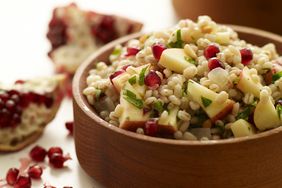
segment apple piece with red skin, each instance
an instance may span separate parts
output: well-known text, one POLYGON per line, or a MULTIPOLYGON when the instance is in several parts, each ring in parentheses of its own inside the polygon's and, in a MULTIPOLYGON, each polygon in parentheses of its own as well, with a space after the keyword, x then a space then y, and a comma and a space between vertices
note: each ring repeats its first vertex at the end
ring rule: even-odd
POLYGON ((274 105, 272 102, 272 98, 265 89, 260 92, 260 100, 256 106, 254 113, 254 122, 257 128, 261 131, 269 129, 275 128, 281 125, 281 121, 276 110, 274 105))
POLYGON ((169 112, 168 116, 164 118, 160 117, 158 121, 159 131, 161 133, 168 134, 172 134, 178 130, 177 120, 177 116, 179 109, 178 107, 174 107, 173 109, 169 110, 169 112))
MULTIPOLYGON (((244 67, 240 75, 239 82, 238 80, 237 88, 241 90, 242 92, 246 94, 247 93, 253 94, 255 97, 259 98, 260 96, 260 92, 263 86, 262 85, 260 81, 257 81, 252 78, 252 75, 249 68, 248 67, 244 67)), ((256 74, 252 74, 257 76, 259 76, 256 74)))
POLYGON ((192 80, 189 80, 187 89, 188 97, 192 100, 198 103, 201 107, 207 114, 213 123, 218 120, 222 119, 223 118, 232 111, 233 105, 236 103, 232 100, 228 99, 224 102, 223 103, 219 103, 215 102, 216 99, 219 94, 207 88, 192 80), (204 100, 208 100, 207 104, 204 103, 204 100))
POLYGON ((120 92, 130 77, 130 74, 129 74, 123 70, 118 70, 120 71, 117 71, 110 76, 110 79, 112 84, 118 93, 120 93, 120 92))

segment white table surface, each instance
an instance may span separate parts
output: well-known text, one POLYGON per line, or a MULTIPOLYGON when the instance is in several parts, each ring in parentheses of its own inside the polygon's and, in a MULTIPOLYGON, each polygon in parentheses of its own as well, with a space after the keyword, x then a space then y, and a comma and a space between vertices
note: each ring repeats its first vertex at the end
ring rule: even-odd
MULTIPOLYGON (((49 49, 49 44, 46 38, 47 25, 51 16, 52 10, 55 6, 67 4, 71 2, 67 0, 4 0, 0 2, 0 21, 1 25, 0 30, 0 66, 0 81, 7 84, 18 79, 25 79, 45 75, 51 75, 53 71, 52 63, 48 58, 46 54, 49 49)), ((31 146, 19 152, 8 154, 0 154, 0 179, 5 177, 6 171, 11 167, 19 167, 19 158, 26 156, 32 147, 36 144, 41 145, 47 148, 51 146, 61 146, 65 152, 69 152, 74 160, 66 162, 66 168, 59 170, 55 170, 51 168, 45 169, 41 181, 33 181, 33 187, 38 187, 42 188, 45 182, 57 187, 70 186, 74 188, 85 188, 100 187, 95 180, 91 179, 80 167, 76 157, 73 138, 69 136, 64 125, 65 122, 73 119, 72 114, 72 105, 71 100, 65 100, 62 105, 54 121, 49 124, 41 138, 31 146)), ((82 0, 75 1, 80 7, 107 13, 113 13, 125 16, 142 21, 145 24, 144 31, 150 31, 168 27, 172 25, 176 22, 176 17, 173 11, 170 0, 144 0, 140 1, 134 0, 82 0)))

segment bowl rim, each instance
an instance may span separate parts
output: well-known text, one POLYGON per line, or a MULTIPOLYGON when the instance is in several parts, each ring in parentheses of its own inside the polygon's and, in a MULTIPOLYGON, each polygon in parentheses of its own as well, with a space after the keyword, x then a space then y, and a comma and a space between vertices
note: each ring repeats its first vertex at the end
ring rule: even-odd
MULTIPOLYGON (((197 140, 193 141, 189 140, 180 140, 161 138, 138 134, 134 132, 128 131, 112 125, 104 120, 92 111, 95 109, 89 109, 90 105, 84 103, 85 97, 80 90, 81 79, 83 74, 94 62, 93 60, 101 54, 119 44, 125 43, 129 40, 139 37, 144 33, 140 32, 136 33, 122 37, 107 44, 100 48, 95 52, 88 57, 80 66, 76 72, 73 81, 73 99, 77 104, 80 109, 88 116, 93 120, 93 122, 118 134, 121 134, 130 138, 145 142, 151 142, 161 144, 175 145, 198 146, 220 145, 227 144, 233 144, 252 141, 265 138, 269 136, 279 134, 282 130, 282 126, 252 135, 243 137, 226 139, 214 140, 201 141, 197 140)), ((230 25, 224 24, 231 27, 237 32, 249 34, 256 35, 276 41, 282 43, 282 36, 266 31, 250 27, 234 25, 230 25)))

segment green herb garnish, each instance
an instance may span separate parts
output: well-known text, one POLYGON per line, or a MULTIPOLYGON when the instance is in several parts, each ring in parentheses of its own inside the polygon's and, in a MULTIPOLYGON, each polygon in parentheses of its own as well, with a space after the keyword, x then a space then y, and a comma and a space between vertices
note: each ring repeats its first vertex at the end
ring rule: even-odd
POLYGON ((143 107, 143 102, 142 100, 137 98, 136 94, 135 94, 129 90, 125 90, 123 94, 124 95, 124 99, 136 107, 140 109, 144 108, 143 107))
POLYGON ((111 55, 118 56, 120 55, 122 51, 121 48, 115 48, 113 52, 112 51, 111 55))
POLYGON ((197 62, 193 59, 190 57, 185 56, 184 58, 187 62, 192 64, 197 65, 197 62))
POLYGON ((146 67, 142 69, 139 76, 139 85, 142 85, 140 86, 144 85, 145 73, 148 67, 146 67))
POLYGON ((213 101, 209 99, 202 96, 201 95, 202 105, 203 103, 204 107, 208 107, 212 102, 213 101))
POLYGON ((251 105, 247 105, 245 109, 237 114, 236 118, 237 120, 240 119, 248 120, 249 118, 249 117, 253 111, 255 107, 255 105, 253 104, 249 104, 251 105))
POLYGON ((282 77, 282 71, 280 72, 279 72, 275 74, 272 75, 272 81, 273 83, 278 80, 282 77))
POLYGON ((132 76, 134 77, 132 77, 127 81, 132 85, 134 85, 136 82, 136 76, 132 76))
POLYGON ((156 101, 155 103, 154 101, 153 108, 153 109, 159 111, 157 112, 162 113, 164 111, 164 107, 162 102, 160 101, 156 101))
POLYGON ((168 45, 168 47, 173 48, 183 48, 183 45, 184 43, 181 38, 181 31, 179 28, 176 32, 176 41, 174 42, 170 42, 168 45))
POLYGON ((281 104, 277 104, 276 109, 277 112, 280 119, 281 119, 282 111, 282 105, 281 104))

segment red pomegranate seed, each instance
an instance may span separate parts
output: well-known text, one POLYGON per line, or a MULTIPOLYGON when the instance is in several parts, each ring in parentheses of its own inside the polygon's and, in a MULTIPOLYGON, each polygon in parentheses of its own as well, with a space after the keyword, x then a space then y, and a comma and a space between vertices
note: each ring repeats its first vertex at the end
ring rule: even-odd
POLYGON ((59 147, 51 147, 48 151, 48 157, 51 158, 51 157, 54 153, 63 154, 63 150, 59 147))
POLYGON ((15 84, 24 84, 26 82, 23 80, 17 80, 16 79, 15 84))
POLYGON ((14 101, 9 99, 10 100, 7 100, 5 105, 6 107, 9 111, 13 111, 13 110, 15 107, 15 102, 14 101))
POLYGON ((41 162, 44 161, 45 157, 47 153, 47 152, 43 147, 39 146, 35 146, 30 152, 30 154, 29 152, 30 156, 32 159, 33 160, 37 162, 41 162))
POLYGON ((207 58, 205 59, 209 59, 213 57, 216 57, 216 54, 220 52, 219 48, 217 48, 219 47, 213 44, 212 44, 208 46, 204 49, 204 56, 207 58))
POLYGON ((55 13, 56 9, 55 9, 53 14, 53 18, 51 20, 49 24, 49 29, 47 34, 47 38, 50 40, 52 47, 52 49, 55 49, 65 44, 66 44, 67 40, 67 25, 64 20, 60 19, 58 19, 55 15, 55 13))
POLYGON ((154 88, 158 87, 161 83, 161 79, 155 71, 150 71, 145 77, 144 82, 146 86, 154 88))
POLYGON ((215 58, 210 58, 208 62, 208 66, 209 70, 215 69, 215 68, 219 67, 224 68, 224 65, 223 64, 218 58, 214 57, 215 58))
POLYGON ((240 50, 241 58, 241 63, 244 65, 248 65, 251 61, 253 58, 253 54, 251 50, 246 48, 240 50))
POLYGON ((28 173, 29 177, 36 179, 40 179, 43 172, 43 171, 41 167, 37 165, 35 165, 31 166, 28 170, 28 173))
POLYGON ((55 168, 63 168, 64 164, 64 162, 72 158, 68 157, 66 157, 59 153, 53 153, 49 159, 50 164, 55 168))
POLYGON ((161 44, 156 44, 152 46, 152 52, 155 58, 155 59, 159 60, 163 51, 166 49, 165 45, 161 44))
POLYGON ((0 100, 1 98, 4 102, 5 101, 9 99, 9 94, 8 93, 4 91, 0 91, 0 100))
POLYGON ((6 176, 6 178, 7 184, 12 185, 14 185, 17 180, 19 172, 20 171, 16 168, 10 168, 7 173, 6 176))
POLYGON ((14 183, 14 188, 31 188, 31 178, 29 177, 23 176, 19 176, 19 177, 15 184, 14 183))
POLYGON ((137 54, 140 50, 140 49, 132 47, 128 47, 127 50, 127 54, 124 56, 133 56, 137 54))
POLYGON ((156 135, 158 131, 158 127, 157 122, 155 119, 152 119, 148 120, 145 124, 145 134, 151 136, 156 136, 156 135))
POLYGON ((73 130, 74 122, 66 122, 65 125, 66 128, 72 136, 73 133, 73 130))

